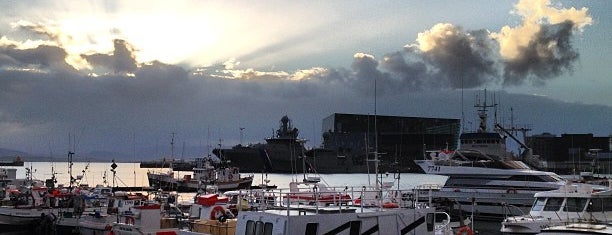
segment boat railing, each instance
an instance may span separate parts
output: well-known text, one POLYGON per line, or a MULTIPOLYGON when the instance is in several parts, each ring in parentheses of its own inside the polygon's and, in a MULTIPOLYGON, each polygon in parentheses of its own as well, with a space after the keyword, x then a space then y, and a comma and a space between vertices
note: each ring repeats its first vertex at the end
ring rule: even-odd
POLYGON ((330 209, 337 208, 336 213, 343 213, 348 207, 366 209, 382 209, 428 207, 432 205, 431 200, 423 200, 428 194, 419 195, 419 191, 432 190, 438 188, 431 185, 424 188, 403 190, 392 189, 392 190, 371 188, 362 186, 329 187, 324 190, 320 190, 320 188, 313 187, 308 190, 285 189, 281 188, 261 190, 241 190, 237 193, 239 202, 245 201, 249 206, 241 206, 241 208, 252 210, 281 209, 289 211, 292 210, 302 210, 306 209, 312 212, 319 213, 319 209, 325 209, 328 213, 330 209))
POLYGON ((447 231, 452 230, 451 225, 451 217, 448 213, 444 212, 435 212, 434 216, 435 216, 434 222, 435 221, 437 221, 437 216, 440 215, 444 216, 446 218, 444 219, 443 219, 441 223, 436 223, 434 228, 436 232, 441 231, 447 231))
POLYGON ((529 215, 532 219, 534 218, 530 216, 532 215, 527 214, 520 208, 514 205, 506 203, 503 203, 504 209, 505 207, 504 213, 507 213, 503 216, 506 218, 510 217, 507 215, 511 215, 513 214, 511 210, 514 208, 514 209, 518 210, 520 215, 529 215))

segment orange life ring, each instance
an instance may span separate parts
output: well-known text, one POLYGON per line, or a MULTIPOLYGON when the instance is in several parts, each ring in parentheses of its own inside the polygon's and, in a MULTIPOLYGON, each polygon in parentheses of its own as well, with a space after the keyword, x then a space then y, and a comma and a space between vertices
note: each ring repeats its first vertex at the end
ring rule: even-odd
POLYGON ((133 216, 126 216, 125 219, 125 224, 134 224, 135 220, 133 216))
POLYGON ((464 226, 460 228, 456 234, 457 235, 464 235, 462 234, 469 235, 473 235, 473 232, 469 226, 464 226))
POLYGON ((517 192, 517 190, 513 188, 509 188, 511 189, 507 189, 507 193, 509 193, 516 194, 517 192))
POLYGON ((210 215, 210 219, 212 220, 216 220, 221 215, 226 215, 225 209, 221 206, 215 206, 211 211, 210 215), (219 215, 219 216, 216 215, 220 214, 219 215))

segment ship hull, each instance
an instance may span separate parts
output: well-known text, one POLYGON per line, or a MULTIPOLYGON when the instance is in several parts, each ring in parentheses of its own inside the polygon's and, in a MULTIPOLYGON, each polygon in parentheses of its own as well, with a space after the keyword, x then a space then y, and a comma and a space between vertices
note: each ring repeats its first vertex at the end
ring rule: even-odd
MULTIPOLYGON (((313 172, 325 174, 330 173, 363 173, 374 172, 375 167, 373 161, 368 162, 364 155, 358 156, 340 156, 331 150, 319 149, 311 150, 306 153, 306 158, 302 162, 302 157, 301 149, 299 155, 297 150, 293 151, 287 144, 285 147, 276 146, 272 147, 269 144, 250 147, 246 147, 227 149, 216 149, 212 152, 218 156, 220 155, 225 159, 230 161, 232 165, 240 168, 240 172, 261 173, 292 173, 313 172)), ((381 164, 379 168, 386 172, 418 172, 418 166, 412 162, 410 166, 390 166, 381 164)))

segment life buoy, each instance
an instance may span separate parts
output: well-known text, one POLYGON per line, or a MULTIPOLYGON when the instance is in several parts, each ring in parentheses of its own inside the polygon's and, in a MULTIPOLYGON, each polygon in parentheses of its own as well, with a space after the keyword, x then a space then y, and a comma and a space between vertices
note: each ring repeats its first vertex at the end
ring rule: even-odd
POLYGON ((126 216, 125 219, 125 224, 134 224, 135 220, 133 216, 126 216))
POLYGON ((215 206, 211 211, 210 215, 210 219, 212 220, 216 220, 217 219, 221 216, 227 215, 226 214, 225 209, 221 206, 215 206))
POLYGON ((228 177, 231 181, 233 177, 233 175, 231 174, 229 174, 228 177))
POLYGON ((513 188, 509 188, 511 189, 507 189, 507 193, 508 193, 511 194, 509 193, 516 194, 517 192, 517 190, 513 188))
POLYGON ((464 226, 460 228, 456 234, 457 235, 473 235, 473 232, 469 226, 464 226))

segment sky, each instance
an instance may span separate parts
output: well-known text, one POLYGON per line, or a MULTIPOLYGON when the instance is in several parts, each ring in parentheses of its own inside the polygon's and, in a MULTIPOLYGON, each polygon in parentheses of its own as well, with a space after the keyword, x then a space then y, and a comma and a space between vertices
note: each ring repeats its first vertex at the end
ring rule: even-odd
POLYGON ((321 120, 334 113, 349 113, 462 119, 467 130, 476 120, 474 104, 484 98, 484 88, 498 103, 497 122, 529 126, 536 133, 592 133, 597 136, 612 135, 612 86, 610 58, 612 50, 612 5, 604 1, 389 1, 99 1, 0 1, 0 3, 0 85, 0 147, 47 155, 60 155, 70 149, 82 154, 105 151, 146 158, 167 154, 174 134, 176 155, 204 155, 212 147, 261 142, 272 135, 282 117, 287 114, 311 147, 321 143, 321 120))

